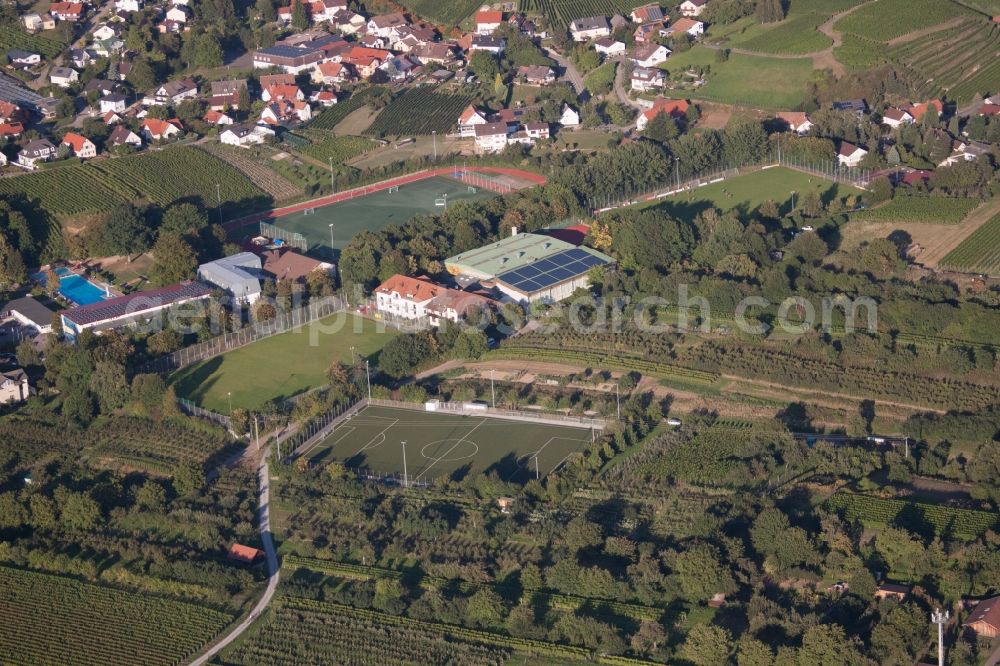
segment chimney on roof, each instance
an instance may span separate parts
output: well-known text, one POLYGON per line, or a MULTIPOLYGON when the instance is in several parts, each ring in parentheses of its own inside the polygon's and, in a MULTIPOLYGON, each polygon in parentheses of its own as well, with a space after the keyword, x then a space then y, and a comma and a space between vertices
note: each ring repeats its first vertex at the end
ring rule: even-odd
POLYGON ((511 236, 513 237, 518 235, 518 230, 517 226, 513 226, 511 229, 511 236))

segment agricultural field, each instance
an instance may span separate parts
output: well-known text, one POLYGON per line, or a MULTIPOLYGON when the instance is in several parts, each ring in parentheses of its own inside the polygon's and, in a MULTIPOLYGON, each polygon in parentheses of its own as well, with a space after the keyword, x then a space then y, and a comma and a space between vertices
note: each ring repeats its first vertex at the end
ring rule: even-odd
POLYGON ((865 70, 879 65, 887 60, 886 51, 887 47, 881 43, 865 39, 849 34, 843 34, 841 45, 833 49, 833 56, 848 70, 865 70))
POLYGON ((682 73, 692 68, 699 69, 710 68, 706 85, 683 91, 684 95, 691 98, 730 104, 745 105, 763 109, 797 109, 805 100, 806 86, 814 76, 811 58, 800 58, 782 59, 732 53, 724 64, 716 62, 716 52, 701 45, 696 45, 687 51, 672 55, 661 67, 673 75, 682 73))
POLYGON ((401 4, 417 15, 439 24, 450 25, 458 25, 461 21, 474 13, 482 3, 478 0, 402 0, 401 4))
POLYGON ((274 169, 269 166, 273 161, 264 149, 258 149, 229 146, 218 142, 211 141, 198 145, 201 149, 224 161, 247 176, 251 181, 278 202, 286 200, 303 194, 303 189, 277 173, 274 169))
POLYGON ((799 199, 811 190, 817 192, 825 203, 840 198, 845 201, 863 193, 859 189, 831 182, 813 175, 781 167, 756 171, 702 187, 695 190, 641 204, 642 207, 661 206, 675 214, 692 215, 710 206, 726 211, 738 207, 753 210, 768 200, 775 202, 783 213, 791 211, 791 195, 793 191, 799 199))
POLYGON ((817 12, 805 12, 790 16, 784 21, 768 26, 761 30, 748 30, 746 34, 733 36, 727 45, 764 53, 785 54, 801 54, 819 51, 831 45, 832 40, 818 31, 817 27, 827 20, 828 15, 817 12))
POLYGON ((827 500, 827 506, 851 521, 858 521, 867 526, 897 524, 917 533, 922 533, 924 524, 931 526, 939 536, 948 532, 962 539, 972 540, 997 527, 997 515, 991 512, 954 508, 939 505, 900 500, 887 499, 841 491, 836 493, 827 500))
POLYGON ((144 419, 129 417, 116 417, 93 428, 89 434, 94 443, 85 450, 84 456, 99 466, 139 469, 155 474, 170 475, 178 465, 192 465, 208 469, 214 461, 235 453, 239 448, 223 430, 206 427, 195 429, 189 424, 164 422, 154 423, 144 419))
POLYGON ((310 123, 309 129, 331 130, 350 114, 366 105, 370 96, 378 91, 379 87, 373 86, 354 93, 346 100, 325 109, 310 123))
POLYGON ((411 483, 430 483, 436 479, 495 471, 504 481, 522 483, 534 478, 536 472, 545 477, 562 464, 569 455, 590 443, 592 435, 590 428, 515 421, 473 414, 436 413, 413 409, 368 406, 335 429, 328 437, 305 454, 315 465, 337 460, 352 468, 401 475, 407 470, 411 483), (405 470, 400 442, 406 440, 408 465, 405 470))
POLYGON ((165 666, 185 662, 233 620, 231 615, 208 608, 146 594, 133 593, 63 577, 0 566, 0 649, 4 663, 39 666, 68 664, 93 665, 136 663, 165 666))
POLYGON ((451 94, 436 92, 427 86, 411 89, 395 97, 391 103, 383 109, 364 133, 380 137, 395 136, 425 135, 434 132, 444 134, 454 127, 461 112, 472 100, 471 96, 463 94, 451 94))
POLYGON ((24 31, 19 26, 8 25, 0 27, 0 52, 4 53, 13 49, 20 49, 40 54, 47 59, 52 59, 67 47, 64 43, 38 35, 32 35, 24 31))
POLYGON ((940 263, 942 267, 961 271, 979 273, 1000 274, 1000 214, 990 219, 943 258, 940 263))
POLYGON ((568 26, 570 22, 577 18, 600 15, 611 16, 617 13, 627 16, 633 8, 642 4, 641 0, 518 0, 518 10, 531 15, 543 16, 547 25, 552 28, 568 26))
POLYGON ((897 196, 892 201, 880 206, 853 214, 850 219, 857 221, 868 222, 917 223, 938 224, 958 224, 975 208, 981 203, 978 199, 945 197, 897 196))
POLYGON ((178 371, 171 380, 180 396, 195 401, 205 409, 228 414, 230 392, 234 408, 254 409, 271 399, 286 399, 327 383, 326 371, 335 362, 352 362, 352 355, 359 359, 377 358, 377 353, 395 333, 370 320, 341 313, 307 325, 297 330, 273 336, 178 371), (310 342, 314 332, 316 343, 310 342))
POLYGON ((308 135, 313 142, 300 148, 300 152, 324 163, 342 164, 377 147, 376 143, 363 137, 350 136, 340 137, 317 133, 313 133, 308 135))
POLYGON ((54 215, 68 216, 105 211, 130 199, 123 192, 106 181, 105 176, 91 165, 73 165, 40 170, 31 173, 0 179, 0 196, 23 196, 30 201, 37 201, 40 206, 54 215))
POLYGON ((972 12, 963 5, 946 0, 879 0, 842 18, 833 26, 835 30, 875 41, 886 42, 911 32, 931 27, 972 12))

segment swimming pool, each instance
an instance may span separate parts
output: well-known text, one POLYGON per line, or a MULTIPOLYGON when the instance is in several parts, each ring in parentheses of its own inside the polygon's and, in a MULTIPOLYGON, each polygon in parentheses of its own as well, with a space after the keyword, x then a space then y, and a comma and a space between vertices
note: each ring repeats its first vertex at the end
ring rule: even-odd
MULTIPOLYGON (((55 270, 60 279, 59 294, 77 305, 87 305, 111 298, 103 288, 81 276, 74 273, 67 268, 61 267, 55 270)), ((42 272, 32 275, 33 280, 43 286, 47 283, 46 273, 42 272)))

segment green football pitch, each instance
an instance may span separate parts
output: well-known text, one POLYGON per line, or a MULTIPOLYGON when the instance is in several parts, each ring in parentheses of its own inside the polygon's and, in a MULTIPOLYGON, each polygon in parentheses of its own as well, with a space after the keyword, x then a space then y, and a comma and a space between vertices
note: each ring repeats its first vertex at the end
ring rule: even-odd
POLYGON ((470 474, 494 471, 505 481, 524 482, 536 476, 544 476, 558 468, 570 454, 581 449, 591 441, 592 433, 586 428, 517 421, 475 414, 465 415, 376 406, 369 406, 340 425, 324 440, 304 454, 313 465, 338 461, 350 467, 403 477, 403 442, 405 441, 407 479, 413 484, 444 477, 459 481, 470 474))
POLYGON ((327 253, 332 241, 334 249, 343 249, 356 234, 362 231, 378 231, 393 223, 402 223, 419 214, 438 214, 447 209, 438 202, 446 200, 449 205, 455 201, 487 198, 498 196, 496 192, 479 188, 472 188, 466 183, 446 177, 436 176, 400 186, 397 191, 383 190, 326 206, 314 208, 312 213, 298 212, 271 221, 275 226, 288 231, 301 234, 305 237, 311 252, 327 253))

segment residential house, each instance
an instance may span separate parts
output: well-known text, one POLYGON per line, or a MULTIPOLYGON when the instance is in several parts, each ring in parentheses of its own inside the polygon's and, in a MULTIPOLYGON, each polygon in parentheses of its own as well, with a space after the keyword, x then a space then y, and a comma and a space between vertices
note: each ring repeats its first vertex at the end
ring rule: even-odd
POLYGON ((266 141, 268 137, 273 137, 275 134, 274 130, 266 126, 261 125, 241 124, 234 124, 226 127, 219 135, 220 142, 227 145, 231 145, 239 147, 244 147, 256 144, 262 144, 266 141))
POLYGON ((476 149, 482 152, 499 152, 506 148, 508 134, 509 132, 507 123, 501 122, 493 122, 495 123, 477 124, 474 128, 476 149))
POLYGON ((74 156, 83 159, 95 157, 97 153, 96 145, 86 137, 74 132, 69 132, 64 136, 61 144, 69 147, 74 156))
POLYGON ((476 32, 481 35, 491 35, 503 22, 503 11, 484 10, 479 11, 475 14, 476 32))
POLYGON ((137 12, 142 10, 143 6, 143 0, 116 0, 115 5, 117 10, 127 12, 137 12))
POLYGON ((389 44, 387 39, 371 34, 373 35, 365 35, 358 39, 356 43, 362 47, 376 49, 385 49, 389 44))
POLYGON ((469 47, 469 51, 486 51, 495 55, 499 55, 503 53, 506 47, 506 43, 504 39, 491 35, 477 35, 473 36, 469 47))
POLYGON ((580 42, 584 42, 597 38, 610 36, 611 30, 606 16, 595 16, 577 19, 571 22, 569 27, 574 41, 580 42))
POLYGON ((142 126, 143 135, 150 141, 156 141, 169 139, 182 133, 183 128, 179 120, 176 119, 164 120, 146 117, 143 121, 142 126))
POLYGON ((661 8, 656 4, 650 4, 634 8, 630 15, 631 21, 638 24, 660 22, 664 21, 664 15, 661 8))
POLYGON ((517 76, 524 79, 527 84, 543 86, 553 83, 557 80, 556 72, 550 67, 539 65, 520 66, 517 72, 517 76))
POLYGON ((76 70, 66 67, 52 67, 49 74, 49 80, 54 85, 65 88, 70 86, 79 81, 79 74, 76 70))
POLYGON ((963 161, 973 161, 978 159, 983 156, 992 154, 991 144, 973 141, 968 143, 959 141, 954 141, 952 147, 952 151, 951 155, 940 163, 939 167, 951 166, 963 161))
POLYGON ((893 128, 897 128, 903 125, 909 124, 914 122, 914 118, 908 111, 898 107, 889 107, 884 111, 881 123, 893 128))
POLYGON ((51 160, 57 154, 57 148, 47 139, 42 138, 32 141, 26 144, 18 154, 16 163, 22 167, 31 170, 36 169, 39 163, 51 160))
POLYGON ((251 305, 259 299, 261 295, 262 264, 259 256, 250 252, 240 253, 202 264, 198 268, 197 274, 199 280, 213 285, 225 291, 237 301, 251 305))
POLYGON ((55 20, 70 22, 75 22, 81 19, 85 12, 85 5, 78 2, 55 2, 50 5, 49 9, 49 13, 55 20))
POLYGON ((909 105, 907 109, 909 113, 916 122, 922 122, 924 116, 929 108, 933 107, 939 117, 943 112, 943 102, 939 99, 933 99, 926 102, 909 105))
POLYGON ((548 139, 550 136, 550 127, 548 123, 542 122, 532 122, 525 125, 525 132, 528 137, 532 139, 548 139))
POLYGON ((189 79, 181 79, 165 83, 155 90, 152 97, 147 96, 143 102, 149 105, 164 104, 176 105, 187 99, 196 99, 198 92, 197 86, 193 80, 189 79))
POLYGON ((102 114, 102 120, 106 126, 111 126, 116 125, 124 122, 122 115, 113 111, 109 111, 102 114))
POLYGON ((342 10, 335 13, 329 23, 340 33, 346 35, 354 35, 361 31, 366 25, 366 20, 361 14, 348 10, 342 10))
POLYGON ((355 81, 357 77, 352 66, 348 63, 336 62, 325 62, 321 63, 317 63, 312 71, 311 78, 314 83, 329 85, 338 85, 355 81))
POLYGON ((669 114, 673 118, 678 119, 686 117, 687 112, 690 105, 686 100, 669 99, 663 98, 657 98, 653 103, 653 107, 640 113, 638 117, 636 126, 638 131, 643 131, 651 120, 661 113, 669 114))
POLYGON ((155 25, 157 31, 162 34, 175 34, 189 31, 190 28, 186 25, 186 22, 166 18, 155 25))
POLYGON ((368 20, 367 25, 369 34, 374 34, 378 36, 392 39, 397 36, 396 30, 409 24, 402 13, 393 13, 390 14, 372 17, 368 20))
POLYGON ((1000 636, 1000 597, 993 597, 978 602, 963 625, 973 631, 977 636, 989 639, 993 639, 1000 636))
POLYGON ((30 387, 28 377, 24 370, 20 368, 16 368, 12 370, 0 371, 0 404, 14 404, 21 403, 27 400, 30 395, 30 387))
POLYGON ((564 104, 562 108, 559 124, 564 127, 574 127, 580 125, 580 117, 579 112, 567 104, 564 104))
POLYGON ((121 60, 110 65, 108 75, 109 78, 121 81, 125 81, 129 75, 132 69, 132 62, 121 60))
POLYGON ((106 22, 93 30, 91 34, 93 39, 96 41, 105 41, 114 39, 118 37, 121 31, 106 22))
POLYGON ((443 287, 435 284, 425 277, 411 277, 395 274, 375 289, 375 307, 378 312, 406 319, 420 319, 427 318, 431 325, 438 326, 442 320, 457 322, 465 320, 468 315, 475 311, 493 307, 495 302, 477 294, 443 287))
POLYGON ((174 5, 165 12, 165 20, 182 24, 187 22, 190 15, 190 11, 185 5, 174 5))
POLYGON ((0 140, 5 142, 18 137, 24 132, 24 127, 22 123, 18 122, 4 122, 0 124, 0 140))
POLYGON ((868 153, 868 151, 860 147, 846 141, 842 141, 838 150, 837 160, 839 164, 848 167, 857 167, 868 153))
POLYGON ((75 48, 70 50, 70 61, 74 68, 83 69, 96 59, 97 55, 92 49, 79 49, 75 48))
POLYGON ((311 93, 309 99, 310 103, 315 103, 323 107, 329 107, 338 103, 337 93, 330 90, 318 90, 311 93))
POLYGON ((687 33, 690 37, 695 38, 701 37, 704 33, 705 25, 702 21, 698 21, 690 18, 685 17, 678 20, 670 26, 664 28, 663 33, 668 36, 675 34, 680 34, 687 33))
POLYGON ((65 336, 70 340, 75 340, 85 329, 97 333, 133 325, 159 317, 166 310, 185 303, 211 298, 213 288, 196 281, 187 281, 181 283, 104 300, 96 303, 76 307, 61 312, 62 325, 65 336))
POLYGON ((298 283, 304 282, 310 274, 316 271, 321 271, 332 274, 335 268, 334 264, 317 260, 306 256, 286 247, 265 251, 261 254, 263 262, 262 269, 265 276, 275 281, 280 280, 298 283))
POLYGON ((989 116, 991 117, 1000 114, 1000 104, 985 103, 979 107, 976 113, 981 116, 989 116))
POLYGON ((135 148, 141 148, 143 144, 140 136, 134 132, 127 126, 122 124, 115 127, 111 132, 108 138, 107 142, 113 147, 131 146, 135 148))
POLYGON ((247 89, 247 81, 244 79, 216 81, 211 82, 210 95, 208 102, 209 108, 216 111, 225 111, 229 109, 240 109, 240 98, 242 91, 247 89))
POLYGON ((30 33, 35 33, 40 31, 43 29, 42 24, 42 19, 40 14, 32 12, 23 15, 21 19, 26 31, 30 33))
POLYGON ((626 51, 626 47, 625 43, 613 39, 609 37, 604 37, 596 40, 593 44, 595 51, 607 57, 613 57, 623 55, 626 51))
POLYGON ((647 23, 638 25, 633 32, 633 39, 636 44, 643 44, 653 42, 657 37, 666 36, 667 32, 664 22, 657 22, 653 23, 647 23))
POLYGON ((679 6, 679 10, 681 14, 687 17, 695 17, 700 16, 703 11, 708 0, 684 0, 679 6))
POLYGON ((235 123, 233 117, 224 112, 211 109, 209 109, 202 118, 204 122, 214 125, 231 125, 235 123))
POLYGON ((99 102, 99 106, 101 113, 124 113, 127 107, 127 99, 125 95, 120 93, 112 93, 100 98, 99 102))
POLYGON ((779 112, 775 114, 775 118, 786 123, 788 130, 800 135, 805 135, 812 129, 813 125, 805 112, 792 112, 779 112))
POLYGON ((479 110, 473 105, 469 105, 458 118, 458 131, 461 137, 472 137, 476 136, 476 126, 488 124, 489 121, 485 113, 479 110))
POLYGON ((279 99, 268 103, 261 112, 260 121, 270 126, 292 126, 309 121, 312 117, 311 107, 306 101, 279 99))
POLYGON ((0 308, 0 319, 10 317, 23 327, 30 330, 35 335, 51 333, 54 312, 29 295, 9 302, 0 308))
POLYGON ((448 65, 453 63, 457 60, 456 51, 456 45, 449 43, 433 43, 429 44, 422 44, 418 46, 411 51, 411 55, 424 64, 432 63, 440 65, 448 65))
POLYGON ((102 97, 118 92, 119 86, 117 82, 99 78, 93 78, 83 87, 83 91, 86 95, 91 92, 96 92, 102 97))
POLYGON ((867 105, 864 99, 857 98, 859 99, 840 100, 832 102, 832 109, 840 111, 853 111, 860 119, 867 110, 867 105))
POLYGON ((296 100, 301 101, 305 99, 305 95, 298 86, 285 84, 279 85, 278 84, 263 88, 261 95, 262 100, 266 102, 281 100, 296 100))
POLYGON ((315 0, 309 4, 309 15, 313 23, 331 22, 338 12, 347 10, 347 0, 315 0))
POLYGON ((0 122, 18 122, 23 123, 29 120, 29 114, 17 104, 9 101, 0 101, 0 122))
POLYGON ((631 62, 636 66, 641 67, 653 67, 666 61, 671 51, 661 44, 651 42, 649 43, 636 45, 630 58, 631 62))
POLYGON ((29 67, 40 64, 42 59, 40 54, 18 49, 11 49, 6 54, 8 60, 13 66, 29 67))
POLYGON ((640 92, 646 92, 664 87, 665 83, 665 72, 658 68, 636 67, 632 71, 630 81, 632 90, 640 92))

